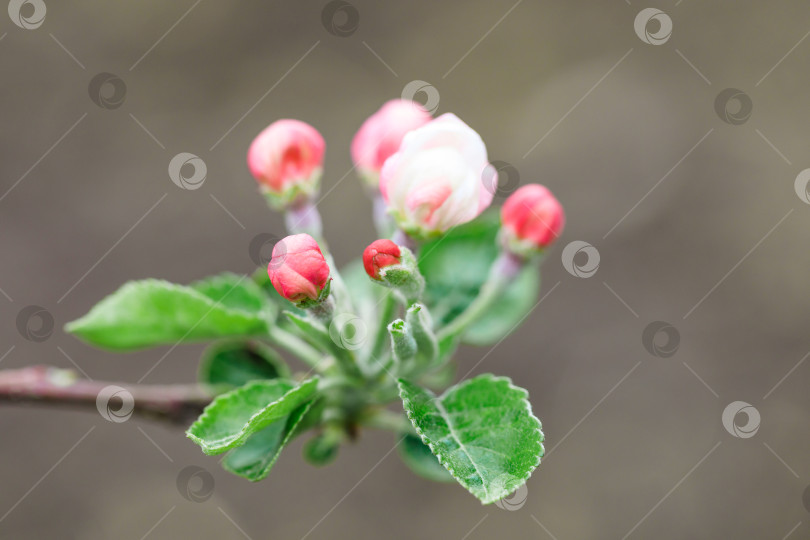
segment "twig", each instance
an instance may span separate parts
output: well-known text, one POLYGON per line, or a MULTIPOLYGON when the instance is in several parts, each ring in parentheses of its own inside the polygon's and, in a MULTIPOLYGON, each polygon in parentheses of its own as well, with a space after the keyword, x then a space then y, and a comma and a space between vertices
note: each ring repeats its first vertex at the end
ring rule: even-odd
POLYGON ((145 416, 177 424, 187 424, 197 417, 214 396, 213 391, 205 386, 196 384, 150 385, 120 383, 87 380, 79 378, 75 371, 45 366, 35 366, 14 370, 0 370, 0 403, 34 404, 64 406, 75 406, 97 408, 97 399, 100 392, 110 386, 118 386, 128 391, 134 402, 133 412, 145 416))

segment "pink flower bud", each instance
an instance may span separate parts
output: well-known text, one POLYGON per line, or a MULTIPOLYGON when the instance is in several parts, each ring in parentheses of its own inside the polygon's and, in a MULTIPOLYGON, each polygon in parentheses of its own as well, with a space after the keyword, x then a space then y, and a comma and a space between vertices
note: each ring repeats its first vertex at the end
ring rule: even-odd
POLYGON ((429 236, 474 219, 491 204, 493 193, 482 183, 482 175, 489 164, 485 145, 477 133, 454 115, 448 113, 406 134, 398 151, 386 161, 381 172, 380 189, 392 215, 399 225, 406 233, 419 236, 429 236))
POLYGON ((559 202, 546 187, 538 184, 530 184, 517 189, 505 202, 501 211, 502 232, 504 240, 511 249, 517 253, 524 255, 533 251, 541 250, 553 243, 563 230, 565 219, 563 208, 559 202))
POLYGON ((398 150, 405 135, 412 130, 422 126, 431 120, 431 115, 419 104, 409 100, 397 99, 390 100, 364 122, 356 134, 351 145, 352 159, 360 174, 371 186, 376 187, 379 181, 379 175, 385 161, 398 150))
POLYGON ((388 266, 401 264, 401 252, 399 246, 390 240, 386 239, 380 239, 373 242, 364 250, 363 257, 363 264, 366 272, 373 280, 380 280, 380 270, 388 266))
POLYGON ((283 298, 295 303, 299 303, 308 299, 314 301, 320 300, 322 292, 329 282, 330 270, 316 241, 310 236, 306 234, 298 234, 284 238, 275 245, 268 268, 268 274, 275 289, 283 298))
POLYGON ((249 169, 271 201, 280 206, 288 204, 301 196, 310 196, 317 192, 322 169, 325 143, 318 131, 308 124, 297 120, 283 119, 275 122, 262 131, 253 141, 249 149, 247 158, 249 169))

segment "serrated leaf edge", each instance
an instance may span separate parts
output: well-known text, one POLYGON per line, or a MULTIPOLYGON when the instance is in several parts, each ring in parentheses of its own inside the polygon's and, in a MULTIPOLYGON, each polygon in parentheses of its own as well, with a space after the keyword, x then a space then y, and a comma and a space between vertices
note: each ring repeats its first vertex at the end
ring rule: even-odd
POLYGON ((295 391, 299 391, 306 386, 317 385, 319 377, 313 377, 296 386, 293 387, 276 400, 266 405, 250 417, 234 439, 224 447, 217 447, 216 443, 220 443, 231 438, 231 436, 219 438, 211 442, 207 442, 191 432, 192 427, 208 421, 216 404, 230 399, 232 393, 243 390, 247 391, 256 386, 275 385, 281 383, 291 384, 290 381, 283 381, 279 379, 271 380, 259 380, 250 382, 243 386, 218 396, 208 405, 204 408, 203 412, 198 418, 186 431, 186 436, 201 447, 204 453, 208 455, 218 455, 243 444, 252 432, 248 430, 255 418, 270 408, 278 404, 295 391))
MULTIPOLYGON (((536 462, 521 479, 521 483, 516 486, 514 490, 497 499, 482 499, 478 497, 482 504, 489 504, 507 497, 527 482, 534 471, 540 464, 545 452, 543 443, 545 438, 542 428, 542 423, 533 413, 531 404, 528 398, 528 391, 515 385, 509 376, 496 376, 492 374, 483 374, 456 384, 446 389, 441 396, 437 396, 430 390, 418 387, 436 400, 442 400, 448 393, 457 391, 477 380, 484 378, 496 382, 503 381, 507 383, 510 390, 516 390, 522 395, 521 400, 530 416, 536 423, 536 428, 540 436, 538 443, 539 451, 536 462)), ((448 465, 436 451, 433 444, 428 440, 423 432, 414 421, 409 410, 411 402, 402 395, 402 381, 414 384, 404 379, 399 379, 398 384, 400 391, 400 396, 403 402, 405 412, 409 420, 422 440, 430 449, 445 469, 466 489, 453 468, 448 465)), ((484 486, 484 482, 479 472, 478 474, 484 486)))

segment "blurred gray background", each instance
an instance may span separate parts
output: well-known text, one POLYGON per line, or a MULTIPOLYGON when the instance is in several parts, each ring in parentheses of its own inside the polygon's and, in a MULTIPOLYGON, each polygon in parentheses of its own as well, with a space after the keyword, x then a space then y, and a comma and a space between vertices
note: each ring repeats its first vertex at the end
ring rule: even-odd
MULTIPOLYGON (((69 357, 94 379, 136 382, 168 349, 123 355, 100 352, 63 333, 60 328, 127 280, 153 276, 184 283, 221 270, 252 271, 248 245, 259 232, 283 233, 281 216, 268 211, 245 167, 246 148, 259 130, 280 117, 300 118, 319 128, 327 142, 322 213, 338 263, 347 263, 374 238, 369 204, 351 167, 349 141, 363 120, 413 80, 428 81, 440 95, 436 114, 453 111, 482 135, 492 158, 513 164, 522 183, 543 182, 555 192, 567 210, 567 229, 542 268, 545 298, 516 333, 493 350, 464 348, 458 358, 462 369, 507 375, 528 389, 547 436, 547 455, 511 511, 481 505, 460 486, 434 484, 413 476, 398 459, 389 433, 368 432, 326 469, 311 468, 300 457, 301 440, 286 450, 268 478, 257 485, 227 474, 175 428, 137 419, 114 425, 94 412, 0 406, 0 538, 328 538, 755 539, 810 538, 810 454, 808 292, 810 207, 793 189, 798 174, 809 166, 810 11, 805 0, 699 2, 692 0, 374 2, 353 0, 325 27, 321 18, 326 1, 44 1, 48 12, 40 27, 27 31, 0 13, 1 115, 0 146, 1 368, 43 364, 72 367, 69 357), (196 154, 208 165, 205 184, 193 192, 177 188, 167 174, 168 162, 181 151, 196 154), (560 264, 563 247, 576 239, 590 243, 600 252, 600 269, 590 278, 575 277, 560 264), (17 314, 30 304, 52 312, 57 328, 45 342, 28 342, 16 329, 17 314), (175 486, 180 469, 201 466, 215 477, 214 495, 203 504, 187 501, 175 486), (725 407, 739 400, 757 409, 762 421, 754 437, 734 437, 720 421, 725 407), (91 100, 87 85, 99 72, 113 73, 127 85, 121 106, 105 109, 91 100), (672 36, 657 45, 661 15, 636 33, 633 20, 646 7, 659 8, 672 23, 672 36), (654 320, 670 323, 678 345, 659 332, 653 343, 669 352, 651 355, 641 336, 654 320), (716 112, 716 97, 728 87, 745 95, 725 105, 726 121, 716 112), (749 119, 739 105, 748 97, 754 107, 749 119)), ((200 345, 176 348, 143 382, 184 382, 195 378, 200 345)))

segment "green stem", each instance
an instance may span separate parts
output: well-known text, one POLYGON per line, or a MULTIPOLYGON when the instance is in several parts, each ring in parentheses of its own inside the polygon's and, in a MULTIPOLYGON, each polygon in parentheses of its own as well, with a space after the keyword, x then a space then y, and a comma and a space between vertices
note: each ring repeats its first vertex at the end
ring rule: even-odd
POLYGON ((284 349, 299 358, 313 368, 321 372, 326 366, 323 360, 327 357, 298 337, 280 328, 273 326, 270 330, 267 337, 274 344, 284 349))
POLYGON ((373 358, 378 358, 382 352, 388 340, 388 335, 387 326, 394 314, 396 306, 395 292, 389 290, 386 295, 375 335, 371 354, 373 358))
POLYGON ((393 412, 386 409, 381 409, 366 418, 362 419, 361 424, 366 427, 390 431, 397 433, 415 433, 415 429, 407 417, 402 414, 393 412))
POLYGON ((446 339, 461 335, 469 326, 477 320, 490 308, 521 270, 525 262, 508 252, 502 252, 492 265, 487 280, 482 286, 478 296, 465 310, 450 323, 437 333, 437 338, 440 342, 446 339))

